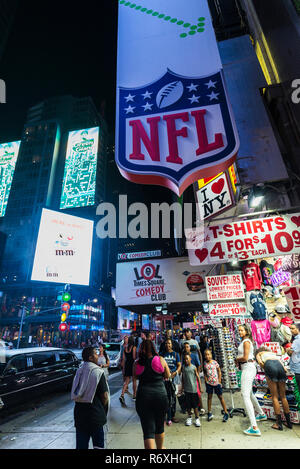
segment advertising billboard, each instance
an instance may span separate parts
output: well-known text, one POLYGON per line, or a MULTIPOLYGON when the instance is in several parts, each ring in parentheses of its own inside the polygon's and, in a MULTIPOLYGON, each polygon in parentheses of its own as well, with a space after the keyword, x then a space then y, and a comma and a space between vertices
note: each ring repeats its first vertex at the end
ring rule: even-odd
POLYGON ((99 131, 99 127, 90 128, 69 132, 66 157, 64 172, 62 192, 60 204, 60 209, 89 206, 94 205, 95 201, 96 174, 98 149, 99 131))
POLYGON ((205 177, 212 177, 225 170, 234 162, 239 146, 239 141, 224 83, 222 65, 207 0, 163 0, 142 0, 137 4, 130 1, 119 0, 118 29, 117 101, 116 114, 116 161, 122 175, 129 180, 137 183, 162 185, 181 195, 186 188, 198 179, 205 177))
POLYGON ((3 217, 5 215, 6 209, 11 187, 12 182, 19 151, 21 141, 14 141, 16 142, 4 143, 0 144, 0 217, 3 217))
POLYGON ((65 214, 47 209, 43 209, 41 219, 37 241, 31 280, 69 284, 85 285, 89 285, 92 244, 93 238, 93 221, 65 214))
POLYGON ((212 270, 211 266, 195 267, 191 267, 187 257, 180 258, 154 259, 143 261, 129 262, 117 264, 116 288, 116 305, 156 304, 163 303, 197 301, 207 301, 205 282, 205 276, 212 270))

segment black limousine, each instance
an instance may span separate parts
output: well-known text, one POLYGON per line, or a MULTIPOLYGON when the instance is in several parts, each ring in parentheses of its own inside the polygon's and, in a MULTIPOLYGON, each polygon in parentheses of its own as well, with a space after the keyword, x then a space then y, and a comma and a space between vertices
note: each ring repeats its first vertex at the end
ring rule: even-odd
POLYGON ((1 409, 8 409, 15 405, 18 405, 26 402, 34 397, 56 390, 70 390, 74 376, 81 362, 72 351, 60 348, 40 347, 29 348, 5 350, 5 359, 3 356, 0 363, 0 396, 4 405, 1 409))

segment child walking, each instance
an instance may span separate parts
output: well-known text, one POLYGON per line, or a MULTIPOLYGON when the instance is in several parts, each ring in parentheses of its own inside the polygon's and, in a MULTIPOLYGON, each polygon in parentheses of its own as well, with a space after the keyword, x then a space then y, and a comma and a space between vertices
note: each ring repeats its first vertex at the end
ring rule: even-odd
POLYGON ((192 426, 192 416, 191 409, 194 409, 195 419, 195 426, 200 427, 201 425, 198 408, 199 404, 199 399, 197 391, 197 381, 200 389, 201 387, 200 378, 196 366, 192 365, 191 360, 191 354, 185 354, 184 359, 184 365, 182 371, 182 388, 184 392, 185 396, 185 401, 188 414, 188 417, 185 424, 187 426, 192 426))
POLYGON ((208 415, 207 420, 211 421, 214 415, 211 413, 211 409, 213 393, 217 395, 224 411, 223 422, 227 422, 229 416, 225 402, 222 394, 221 377, 221 372, 219 364, 212 358, 212 352, 207 348, 204 353, 205 360, 204 363, 204 376, 206 384, 206 390, 208 397, 208 415))

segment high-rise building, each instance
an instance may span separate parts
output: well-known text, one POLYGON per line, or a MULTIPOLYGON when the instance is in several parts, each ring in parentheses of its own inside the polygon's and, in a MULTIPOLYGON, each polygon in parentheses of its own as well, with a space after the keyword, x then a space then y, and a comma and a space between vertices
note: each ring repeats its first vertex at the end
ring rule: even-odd
MULTIPOLYGON (((0 219, 0 231, 6 235, 6 242, 0 272, 0 288, 5 294, 5 311, 10 313, 16 304, 23 304, 22 299, 30 299, 31 303, 38 304, 40 309, 50 308, 56 303, 57 291, 62 288, 46 282, 31 282, 31 275, 42 209, 45 208, 96 221, 96 207, 105 197, 106 186, 107 142, 107 127, 105 121, 98 111, 91 98, 77 98, 70 96, 50 98, 30 108, 27 115, 5 214, 0 219), (94 132, 96 142, 93 155, 85 151, 91 141, 88 136, 90 131, 94 132), (80 166, 74 166, 74 147, 79 148, 80 156, 80 166), (69 141, 74 134, 78 140, 69 150, 69 141), (66 191, 68 203, 61 203, 66 191)), ((85 304, 93 298, 105 306, 108 317, 111 313, 111 304, 110 291, 105 291, 105 280, 107 276, 108 254, 104 243, 94 233, 90 282, 89 287, 72 287, 74 301, 85 304)))
POLYGON ((247 22, 255 50, 265 76, 267 85, 263 90, 263 99, 268 110, 270 119, 279 143, 284 160, 289 172, 289 178, 292 183, 289 196, 293 205, 298 205, 300 201, 299 179, 300 175, 300 113, 299 94, 300 47, 300 2, 296 0, 240 0, 240 4, 247 22))

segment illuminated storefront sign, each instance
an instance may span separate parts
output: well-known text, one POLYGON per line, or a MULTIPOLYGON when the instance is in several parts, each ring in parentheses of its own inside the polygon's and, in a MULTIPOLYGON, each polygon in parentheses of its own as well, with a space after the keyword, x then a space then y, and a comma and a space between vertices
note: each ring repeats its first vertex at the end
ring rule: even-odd
POLYGON ((10 191, 16 164, 19 152, 20 145, 21 141, 0 144, 0 217, 3 217, 5 214, 10 191))
POLYGON ((93 233, 93 221, 46 209, 43 209, 37 241, 31 280, 69 284, 89 285, 91 256, 93 233))
POLYGON ((62 192, 60 204, 60 209, 89 206, 94 205, 95 201, 96 174, 98 149, 99 127, 92 128, 69 132, 62 192))
POLYGON ((116 161, 122 175, 129 180, 137 183, 162 185, 181 195, 186 188, 200 178, 213 176, 218 173, 223 172, 234 162, 239 146, 239 142, 224 83, 222 65, 211 19, 207 0, 165 0, 162 7, 162 0, 143 0, 138 4, 121 0, 119 4, 119 12, 116 141, 116 161))

